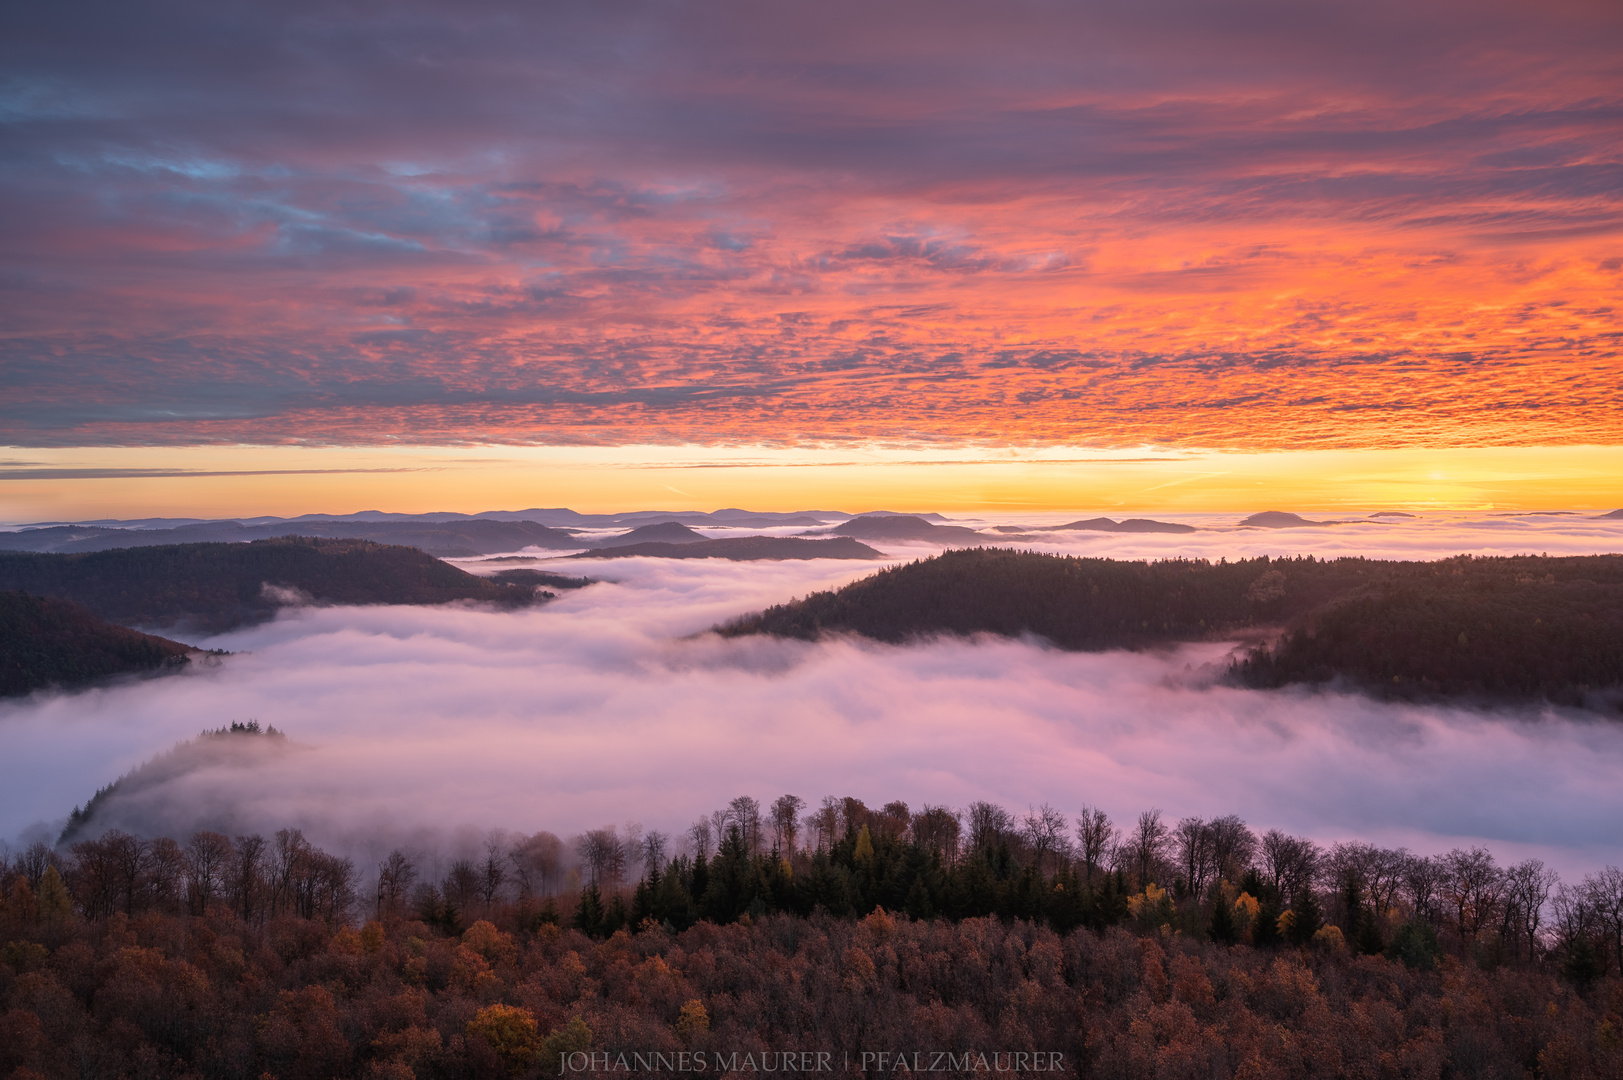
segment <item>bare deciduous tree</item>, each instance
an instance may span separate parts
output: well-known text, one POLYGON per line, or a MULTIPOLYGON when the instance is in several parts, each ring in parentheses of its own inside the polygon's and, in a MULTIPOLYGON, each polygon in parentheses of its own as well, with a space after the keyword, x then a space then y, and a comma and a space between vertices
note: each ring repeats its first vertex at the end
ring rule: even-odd
POLYGON ((712 845, 712 828, 710 820, 701 817, 688 829, 688 834, 694 846, 696 859, 707 859, 712 845))
POLYGON ((1415 917, 1434 926, 1438 921, 1438 896, 1443 876, 1443 869, 1439 860, 1428 856, 1412 855, 1405 860, 1402 871, 1403 889, 1415 917))
POLYGON ((1609 866, 1596 874, 1586 875, 1582 885, 1585 901, 1609 940, 1619 971, 1623 973, 1623 868, 1609 866))
POLYGON ((261 871, 266 849, 265 837, 258 834, 235 837, 235 852, 229 888, 232 905, 245 922, 252 920, 255 912, 259 907, 261 888, 261 871))
POLYGON ((508 853, 508 858, 514 869, 523 896, 551 895, 556 891, 562 876, 564 847, 562 841, 551 832, 541 831, 529 837, 522 837, 513 843, 508 853))
POLYGON ((1492 919, 1497 910, 1499 899, 1500 872, 1491 853, 1484 848, 1474 847, 1470 850, 1454 849, 1442 857, 1442 891, 1454 912, 1454 927, 1463 945, 1475 941, 1483 926, 1492 919))
POLYGON ((1118 831, 1107 814, 1100 808, 1083 805, 1077 820, 1077 834, 1080 853, 1087 881, 1091 884, 1095 871, 1103 869, 1110 862, 1118 840, 1118 831))
POLYGON ((669 839, 666 834, 657 830, 649 830, 642 838, 641 851, 645 875, 650 876, 661 871, 665 866, 669 839))
POLYGON ((185 849, 184 864, 189 902, 194 914, 206 914, 209 905, 225 890, 226 878, 234 853, 230 839, 223 835, 209 831, 199 831, 192 836, 185 849))
POLYGON ((959 815, 950 809, 927 804, 912 818, 911 827, 913 840, 945 865, 952 865, 957 859, 961 826, 959 815))
POLYGON ((1153 809, 1141 813, 1135 827, 1122 846, 1121 850, 1135 878, 1135 888, 1142 889, 1153 880, 1162 864, 1170 841, 1170 831, 1161 818, 1161 810, 1153 809))
POLYGON ((589 831, 576 841, 577 854, 588 869, 590 883, 609 890, 617 888, 622 879, 626 863, 626 851, 614 826, 589 831))
POLYGON ((1200 817, 1187 817, 1180 820, 1172 831, 1180 869, 1190 896, 1198 900, 1203 895, 1206 883, 1214 868, 1213 845, 1210 825, 1200 817))
POLYGON ((752 855, 759 854, 762 849, 762 833, 760 807, 758 800, 748 796, 738 796, 731 801, 726 811, 727 821, 738 828, 747 850, 752 855))
POLYGON ((1033 852, 1035 863, 1040 872, 1049 872, 1054 866, 1066 864, 1070 851, 1067 819, 1062 812, 1046 803, 1039 808, 1031 809, 1021 823, 1021 835, 1033 852))
POLYGON ((379 864, 376 903, 376 916, 380 919, 400 913, 406 903, 418 873, 413 862, 405 852, 396 848, 379 864))
POLYGON ((969 840, 971 849, 978 852, 988 850, 1007 838, 1014 831, 1014 820, 1004 808, 988 802, 980 801, 971 804, 968 810, 969 840))
POLYGON ((1514 958, 1520 959, 1521 944, 1525 943, 1529 961, 1535 956, 1538 943, 1538 933, 1542 923, 1542 914, 1559 876, 1537 859, 1529 859, 1506 868, 1503 876, 1504 888, 1505 936, 1513 940, 1514 958))
POLYGON ((1215 873, 1231 881, 1238 881, 1252 865, 1255 859, 1258 845, 1257 837, 1237 815, 1227 815, 1210 821, 1211 856, 1215 873))
POLYGON ((1311 886, 1318 871, 1319 850, 1311 840, 1287 835, 1276 829, 1269 829, 1262 837, 1260 847, 1264 869, 1271 883, 1287 906, 1291 905, 1300 891, 1311 886))
POLYGON ((770 813, 774 845, 783 857, 791 857, 795 851, 800 811, 806 806, 804 800, 794 795, 786 794, 781 796, 773 802, 770 813))

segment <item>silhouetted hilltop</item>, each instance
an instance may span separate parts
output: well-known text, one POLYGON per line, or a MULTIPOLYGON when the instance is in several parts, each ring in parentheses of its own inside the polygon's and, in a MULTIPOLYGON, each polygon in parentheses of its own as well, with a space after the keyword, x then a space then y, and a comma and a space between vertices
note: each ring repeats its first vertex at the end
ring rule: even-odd
POLYGON ((651 543, 686 544, 705 541, 706 537, 685 525, 678 522, 667 521, 638 527, 618 536, 593 540, 586 543, 576 542, 575 547, 612 548, 651 543))
POLYGON ((1243 526, 1269 528, 1282 528, 1331 524, 1332 522, 1317 521, 1306 519, 1294 513, 1275 511, 1267 511, 1254 514, 1242 520, 1239 524, 1243 526))
POLYGON ((505 604, 529 603, 535 590, 473 576, 414 548, 384 545, 367 541, 286 537, 245 543, 207 543, 130 548, 80 554, 0 553, 0 587, 74 600, 101 617, 117 623, 150 626, 190 625, 208 633, 269 619, 280 606, 313 601, 346 604, 433 604, 470 599, 505 604))
POLYGON ((907 515, 869 515, 853 519, 827 531, 835 534, 862 539, 887 540, 922 540, 943 544, 969 542, 984 539, 977 531, 966 527, 935 525, 921 516, 907 515))
POLYGON ((1623 509, 1619 509, 1599 516, 1599 519, 1623 519, 1623 509))
POLYGON ((595 583, 595 579, 584 577, 572 577, 530 568, 516 568, 502 571, 490 575, 491 579, 506 584, 569 590, 582 588, 595 583))
POLYGON ((191 646, 109 623, 75 602, 14 591, 0 591, 0 696, 23 694, 50 686, 72 687, 119 675, 150 672, 186 665, 191 646))
POLYGON ((1623 556, 1461 558, 1432 563, 1337 559, 1129 562, 974 548, 892 568, 833 592, 822 592, 718 628, 726 636, 761 632, 808 639, 830 632, 853 633, 891 643, 938 634, 1037 634, 1066 649, 1095 650, 1262 636, 1277 640, 1272 647, 1259 647, 1234 667, 1234 677, 1254 687, 1343 679, 1390 696, 1544 697, 1571 705, 1612 700, 1623 685, 1623 556))
POLYGON ((1108 518, 1095 518, 1052 527, 1053 531, 1097 531, 1121 533, 1191 533, 1197 531, 1193 526, 1181 524, 1156 521, 1151 519, 1128 519, 1118 522, 1108 518))
POLYGON ((600 549, 568 556, 573 559, 597 559, 647 557, 682 559, 719 558, 737 561, 829 559, 880 559, 884 555, 850 537, 823 539, 755 536, 717 539, 686 543, 645 543, 600 549))

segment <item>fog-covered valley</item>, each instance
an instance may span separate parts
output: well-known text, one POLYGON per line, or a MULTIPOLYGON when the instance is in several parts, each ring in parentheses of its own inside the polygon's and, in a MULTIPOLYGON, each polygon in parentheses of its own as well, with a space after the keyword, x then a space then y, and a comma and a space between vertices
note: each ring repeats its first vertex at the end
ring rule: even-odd
MULTIPOLYGON (((982 799, 1012 807, 1101 805, 1121 821, 1156 806, 1171 816, 1228 814, 1326 841, 1353 838, 1429 851, 1482 842, 1506 860, 1535 854, 1571 875, 1619 860, 1623 726, 1580 712, 1534 707, 1494 710, 1379 702, 1354 693, 1241 690, 1215 683, 1230 647, 1207 643, 1158 652, 1064 653, 1036 641, 981 639, 887 646, 852 640, 719 639, 705 630, 735 616, 873 573, 875 563, 633 559, 537 564, 601 579, 538 608, 498 612, 473 606, 288 608, 272 622, 193 642, 234 654, 177 676, 15 700, 1 705, 0 833, 13 843, 56 835, 69 810, 131 767, 199 731, 251 718, 288 732, 296 748, 251 765, 200 770, 147 793, 142 822, 237 832, 299 825, 316 841, 369 861, 398 843, 440 855, 475 846, 490 828, 569 833, 627 821, 673 833, 740 793, 766 801, 785 792, 964 806, 982 799)), ((1276 529, 1235 528, 1234 519, 1183 519, 1202 528, 1187 534, 1049 534, 1022 547, 1125 558, 1359 554, 1412 559, 1471 553, 1589 554, 1619 549, 1623 522, 1582 518, 1478 516, 1276 529)), ((874 542, 895 560, 934 553, 928 544, 874 542)), ((477 573, 524 564, 459 561, 477 573)))

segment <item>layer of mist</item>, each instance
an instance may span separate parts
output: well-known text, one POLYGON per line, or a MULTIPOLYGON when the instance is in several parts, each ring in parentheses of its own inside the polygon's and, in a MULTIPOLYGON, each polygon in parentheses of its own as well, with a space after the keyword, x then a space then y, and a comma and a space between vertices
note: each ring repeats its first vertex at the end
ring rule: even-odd
MULTIPOLYGON (((1019 640, 951 640, 902 648, 847 641, 720 640, 705 629, 737 614, 867 575, 875 564, 622 560, 603 568, 603 581, 533 611, 393 607, 304 609, 200 644, 236 652, 219 666, 153 682, 26 699, 0 706, 0 839, 55 838, 70 810, 108 782, 173 744, 235 720, 273 724, 306 748, 246 766, 204 767, 142 791, 140 831, 304 829, 314 842, 370 860, 397 843, 436 852, 469 846, 492 827, 568 834, 628 820, 674 833, 740 793, 768 800, 783 792, 963 806, 981 798, 1011 807, 1101 805, 1121 821, 1154 806, 1170 815, 1238 813, 1257 828, 1277 827, 1325 841, 1353 838, 1428 852, 1481 842, 1505 860, 1537 855, 1570 876, 1621 860, 1623 725, 1548 709, 1486 714, 1463 709, 1378 703, 1354 694, 1241 690, 1213 684, 1228 650, 1212 644, 1159 653, 1068 654, 1019 640)), ((1571 554, 1616 550, 1619 528, 1557 520, 1522 530, 1491 521, 1439 527, 1215 533, 1101 536, 1053 550, 1128 557, 1332 553, 1341 538, 1409 545, 1365 552, 1415 558, 1497 549, 1571 554)), ((913 557, 929 550, 880 544, 893 556, 913 557)))

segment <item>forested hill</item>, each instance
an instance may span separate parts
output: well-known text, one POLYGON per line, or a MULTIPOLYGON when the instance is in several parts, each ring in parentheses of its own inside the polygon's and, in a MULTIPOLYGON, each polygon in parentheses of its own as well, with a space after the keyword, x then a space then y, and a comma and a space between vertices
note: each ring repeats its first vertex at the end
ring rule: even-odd
POLYGON ((533 586, 480 579, 415 549, 363 541, 288 537, 243 543, 207 543, 131 548, 79 554, 0 553, 0 588, 74 600, 101 617, 117 623, 159 627, 185 625, 207 633, 271 618, 279 606, 306 601, 352 604, 434 604, 466 599, 516 605, 529 602, 536 594, 533 586))
POLYGON ((819 593, 718 628, 725 636, 765 633, 809 639, 830 632, 852 633, 892 643, 935 634, 1037 634, 1066 649, 1096 650, 1253 636, 1277 640, 1234 667, 1234 677, 1256 687, 1342 679, 1398 696, 1465 695, 1596 703, 1623 686, 1623 556, 1458 558, 1434 562, 1386 562, 1361 559, 1131 562, 972 548, 889 569, 834 592, 819 593))
POLYGON ((880 559, 884 557, 880 552, 850 537, 819 539, 796 537, 749 536, 711 539, 682 543, 650 542, 615 547, 610 546, 569 556, 573 559, 610 559, 634 557, 650 557, 679 559, 716 558, 734 561, 834 559, 880 559))
POLYGON ((72 601, 35 596, 20 592, 0 591, 0 697, 22 694, 50 686, 74 687, 112 676, 155 671, 187 664, 190 646, 108 623, 72 601))

